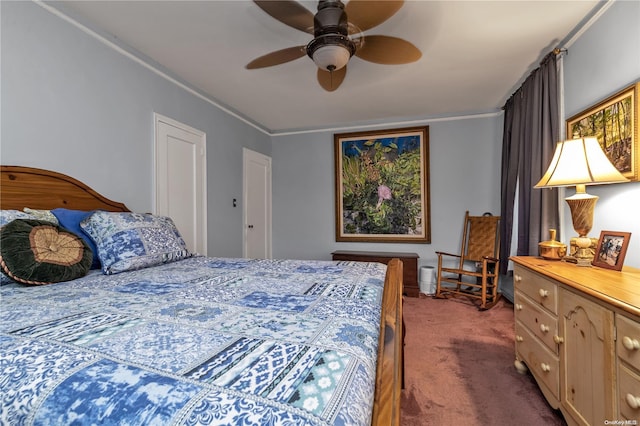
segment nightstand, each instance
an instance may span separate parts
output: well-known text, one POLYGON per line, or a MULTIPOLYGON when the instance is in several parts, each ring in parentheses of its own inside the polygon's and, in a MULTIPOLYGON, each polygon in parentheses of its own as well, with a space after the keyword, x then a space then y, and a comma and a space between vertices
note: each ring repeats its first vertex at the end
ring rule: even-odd
POLYGON ((355 261, 368 262, 377 262, 387 264, 391 259, 396 258, 400 259, 403 263, 403 291, 405 295, 412 297, 419 297, 418 273, 417 262, 420 256, 416 253, 396 252, 355 251, 341 250, 332 252, 333 260, 355 261))

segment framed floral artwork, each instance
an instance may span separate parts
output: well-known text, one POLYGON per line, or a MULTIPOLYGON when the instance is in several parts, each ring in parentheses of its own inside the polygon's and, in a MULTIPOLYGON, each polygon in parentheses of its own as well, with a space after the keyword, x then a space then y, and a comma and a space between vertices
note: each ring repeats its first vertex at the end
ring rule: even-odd
POLYGON ((429 126, 418 127, 334 134, 335 174, 335 205, 336 241, 431 243, 429 181, 429 126))

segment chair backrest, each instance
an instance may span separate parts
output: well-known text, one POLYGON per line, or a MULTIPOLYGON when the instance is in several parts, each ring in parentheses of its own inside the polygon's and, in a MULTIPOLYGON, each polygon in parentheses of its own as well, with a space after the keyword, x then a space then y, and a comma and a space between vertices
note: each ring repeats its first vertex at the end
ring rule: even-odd
POLYGON ((465 215, 465 222, 463 234, 462 251, 462 257, 464 261, 481 261, 483 257, 487 256, 492 257, 498 257, 500 242, 500 236, 499 227, 500 217, 488 215, 478 216, 470 216, 468 210, 465 215))

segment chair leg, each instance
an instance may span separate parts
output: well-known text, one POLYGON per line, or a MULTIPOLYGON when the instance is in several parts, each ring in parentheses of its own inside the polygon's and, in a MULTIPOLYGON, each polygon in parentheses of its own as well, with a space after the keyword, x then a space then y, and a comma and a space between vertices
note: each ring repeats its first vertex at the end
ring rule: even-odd
POLYGON ((479 310, 487 310, 493 307, 498 301, 500 297, 498 290, 498 277, 491 277, 487 276, 486 279, 483 279, 482 294, 481 304, 478 307, 479 310))
POLYGON ((439 254, 438 259, 438 265, 436 281, 436 292, 434 296, 434 298, 442 299, 444 297, 441 292, 441 279, 442 271, 441 273, 442 267, 442 258, 439 254))
POLYGON ((436 281, 437 282, 436 287, 436 293, 434 296, 434 298, 442 299, 446 297, 441 293, 441 281, 440 277, 441 273, 439 271, 436 281))

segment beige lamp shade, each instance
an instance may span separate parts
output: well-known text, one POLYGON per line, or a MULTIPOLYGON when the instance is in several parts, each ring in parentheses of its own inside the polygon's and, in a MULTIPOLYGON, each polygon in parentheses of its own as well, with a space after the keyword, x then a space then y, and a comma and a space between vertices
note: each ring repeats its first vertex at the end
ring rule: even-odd
POLYGON ((551 162, 545 174, 535 186, 537 188, 582 185, 604 184, 624 182, 629 181, 613 165, 606 156, 595 137, 587 137, 578 139, 568 140, 558 143, 551 162))

